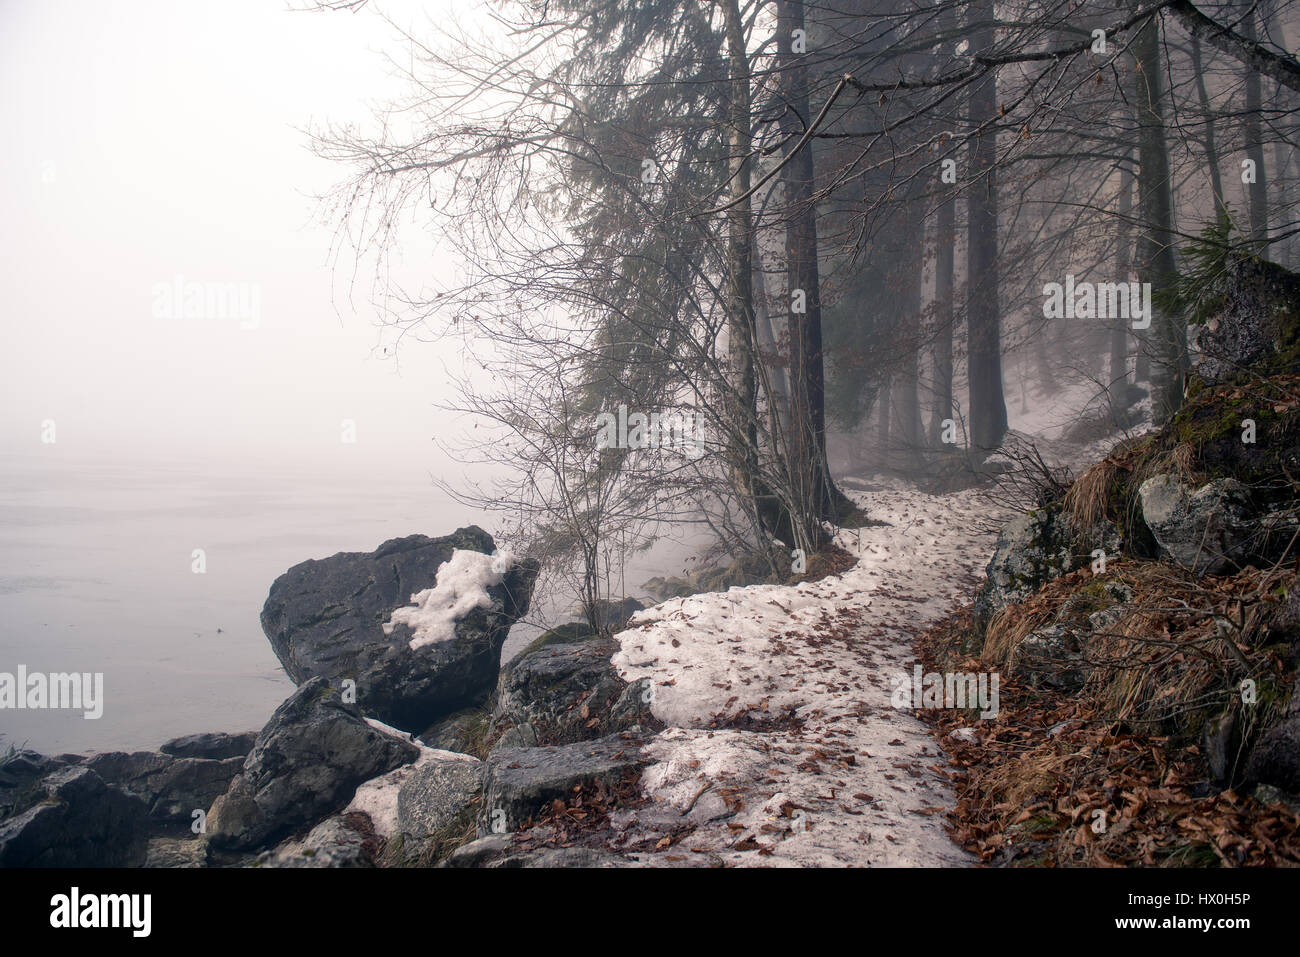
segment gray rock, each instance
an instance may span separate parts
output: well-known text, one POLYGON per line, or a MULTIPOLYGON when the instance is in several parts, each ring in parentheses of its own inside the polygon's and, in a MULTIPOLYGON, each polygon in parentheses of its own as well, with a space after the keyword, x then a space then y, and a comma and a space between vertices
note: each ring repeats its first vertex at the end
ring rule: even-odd
POLYGON ((317 825, 300 841, 289 841, 272 851, 268 851, 257 859, 256 866, 275 868, 365 868, 374 866, 373 843, 367 844, 369 835, 355 829, 356 821, 353 815, 331 817, 317 825))
POLYGON ((1059 513, 1048 509, 1038 509, 1013 519, 1001 531, 987 569, 987 577, 976 596, 974 614, 977 625, 981 630, 1007 605, 1022 601, 1045 584, 1072 569, 1071 535, 1059 513))
POLYGON ((292 567, 273 584, 261 615, 262 625, 284 669, 296 683, 315 677, 356 680, 358 704, 366 713, 399 728, 417 731, 464 707, 482 702, 491 692, 497 676, 500 653, 512 623, 527 612, 538 568, 530 559, 510 567, 502 584, 488 588, 491 606, 473 610, 456 624, 454 639, 410 649, 410 628, 400 623, 386 636, 382 627, 396 609, 408 605, 412 595, 435 584, 438 567, 458 548, 491 554, 496 549, 490 534, 471 526, 439 539, 416 535, 390 540, 371 553, 340 553, 323 560, 311 560, 292 567))
POLYGON ((454 822, 475 800, 482 791, 482 762, 475 760, 442 759, 432 758, 413 770, 399 787, 397 803, 398 829, 410 853, 417 854, 425 839, 442 831, 454 822))
POLYGON ((1011 668, 1016 673, 1026 675, 1034 685, 1042 685, 1065 691, 1076 690, 1083 686, 1087 673, 1087 667, 1076 635, 1072 629, 1060 624, 1052 624, 1039 629, 1022 640, 1014 649, 1011 659, 1011 668))
POLYGON ((207 867, 205 842, 200 838, 186 839, 159 837, 149 840, 146 859, 143 866, 148 869, 189 868, 207 867))
POLYGON ((1245 557, 1256 524, 1251 520, 1248 495, 1244 485, 1231 478, 1217 479, 1191 492, 1172 474, 1161 474, 1146 480, 1138 490, 1143 519, 1159 546, 1162 555, 1197 574, 1216 574, 1227 570, 1245 557))
POLYGON ((508 854, 514 843, 513 835, 507 834, 487 834, 457 849, 437 866, 445 868, 473 868, 482 867, 508 854))
POLYGON ((607 868, 636 866, 631 862, 601 848, 577 847, 527 847, 515 843, 511 835, 486 835, 460 848, 437 866, 447 868, 513 869, 518 868, 607 868))
POLYGON ((412 743, 382 732, 368 724, 353 705, 343 703, 340 694, 324 678, 313 678, 301 686, 272 716, 227 792, 215 800, 207 819, 209 843, 219 850, 249 849, 265 845, 327 815, 349 800, 359 784, 416 759, 419 750, 412 743))
POLYGON ((1262 804, 1268 804, 1279 803, 1286 807, 1291 813, 1300 815, 1300 799, 1297 795, 1289 794, 1271 785, 1261 784, 1255 788, 1254 797, 1262 804))
POLYGON ((512 831, 522 827, 556 799, 568 800, 576 787, 597 783, 612 784, 651 762, 641 752, 641 738, 629 734, 555 747, 531 748, 501 748, 494 750, 485 763, 483 806, 479 824, 480 837, 491 832, 495 822, 512 831))
POLYGON ((519 728, 520 735, 502 738, 499 744, 509 746, 551 745, 598 738, 650 721, 649 705, 643 701, 641 682, 630 685, 621 678, 610 660, 618 645, 608 640, 549 645, 521 655, 503 668, 498 682, 492 728, 519 728))
POLYGON ((1300 675, 1294 681, 1290 698, 1283 707, 1277 721, 1265 730, 1253 747, 1244 770, 1245 780, 1249 783, 1272 785, 1292 793, 1300 792, 1300 675))
POLYGON ((89 757, 82 765, 96 772, 106 781, 142 798, 149 808, 151 819, 166 822, 192 821, 195 809, 206 811, 217 797, 224 793, 245 762, 242 757, 232 757, 221 760, 197 758, 179 758, 157 752, 107 752, 89 757))
POLYGON ((535 729, 530 723, 523 723, 508 728, 500 737, 494 746, 493 751, 497 748, 533 748, 538 746, 538 737, 535 729))
POLYGON ((29 807, 0 824, 0 867, 110 867, 139 866, 145 859, 148 843, 148 812, 143 800, 105 782, 97 773, 85 767, 67 767, 53 771, 36 785, 29 807))
POLYGON ((1265 731, 1253 748, 1246 766, 1245 775, 1246 781, 1272 785, 1290 792, 1300 792, 1300 716, 1292 715, 1284 718, 1265 731))
POLYGON ((235 734, 222 732, 193 734, 175 738, 161 745, 159 749, 162 753, 183 758, 197 758, 215 760, 246 757, 257 737, 257 731, 247 731, 235 734))
POLYGON ((1193 332, 1192 340, 1198 352, 1193 365, 1194 373, 1211 383, 1229 380, 1246 368, 1268 358, 1291 339, 1300 316, 1300 278, 1275 264, 1244 256, 1231 259, 1214 288, 1205 290, 1206 295, 1220 294, 1221 300, 1217 313, 1193 332))
POLYGON ((0 759, 0 820, 27 808, 32 801, 32 792, 43 777, 65 766, 60 760, 24 748, 0 759))

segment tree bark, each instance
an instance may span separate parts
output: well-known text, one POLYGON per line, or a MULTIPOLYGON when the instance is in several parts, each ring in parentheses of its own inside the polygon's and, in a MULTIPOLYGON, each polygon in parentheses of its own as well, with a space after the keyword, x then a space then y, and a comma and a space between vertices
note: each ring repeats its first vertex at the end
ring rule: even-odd
MULTIPOLYGON (((1245 78, 1245 145, 1247 157, 1255 163, 1255 183, 1244 185, 1247 195, 1252 239, 1262 242, 1269 237, 1266 171, 1261 125, 1262 103, 1261 77, 1257 71, 1249 70, 1245 78)), ((1257 43, 1257 34, 1253 4, 1247 11, 1241 26, 1242 35, 1251 43, 1257 43)))
MULTIPOLYGON (((1142 280, 1157 289, 1167 287, 1176 277, 1175 242, 1170 174, 1164 131, 1162 74, 1158 18, 1153 17, 1138 28, 1134 41, 1136 64, 1134 78, 1139 130, 1139 204, 1142 226, 1139 244, 1139 262, 1142 280)), ((1152 416, 1155 424, 1163 424, 1177 411, 1182 401, 1186 358, 1186 330, 1180 318, 1155 308, 1147 338, 1151 355, 1152 416)))
MULTIPOLYGON (((991 70, 972 86, 969 103, 971 123, 986 124, 971 140, 969 159, 973 181, 968 200, 969 237, 968 248, 967 297, 968 372, 970 396, 971 445, 982 452, 992 451, 1001 444, 1008 426, 1002 376, 999 303, 998 245, 997 147, 995 125, 999 112, 996 70, 991 70)), ((993 0, 976 0, 969 5, 972 53, 990 53, 995 43, 993 0)))
MULTIPOLYGON (((814 159, 810 144, 793 156, 782 171, 786 223, 787 289, 803 291, 805 312, 789 311, 790 365, 789 464, 792 488, 798 488, 813 513, 823 520, 834 522, 853 506, 834 485, 826 456, 825 389, 816 208, 813 197, 814 159)), ((805 30, 803 0, 779 0, 777 7, 777 44, 785 111, 780 122, 781 131, 794 141, 811 121, 805 54, 794 53, 792 39, 795 30, 805 30)))

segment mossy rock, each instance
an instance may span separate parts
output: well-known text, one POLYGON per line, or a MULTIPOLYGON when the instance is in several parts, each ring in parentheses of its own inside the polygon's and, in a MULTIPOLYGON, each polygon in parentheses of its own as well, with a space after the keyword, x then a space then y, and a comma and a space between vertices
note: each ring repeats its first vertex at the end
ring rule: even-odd
POLYGON ((542 634, 523 649, 517 657, 521 658, 526 655, 552 645, 561 644, 570 644, 599 639, 600 635, 585 622, 573 622, 560 625, 542 634))

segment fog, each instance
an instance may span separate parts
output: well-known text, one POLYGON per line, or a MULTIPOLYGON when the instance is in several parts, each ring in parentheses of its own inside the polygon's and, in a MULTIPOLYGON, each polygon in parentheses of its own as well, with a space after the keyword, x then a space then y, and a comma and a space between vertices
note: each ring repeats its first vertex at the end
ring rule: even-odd
MULTIPOLYGON (((112 4, 61 2, 7 3, 0 9, 0 116, 8 146, 0 158, 5 191, 0 258, 7 346, 0 364, 6 392, 0 423, 6 453, 68 459, 211 462, 236 471, 291 469, 442 474, 450 465, 432 442, 460 425, 434 406, 449 397, 444 348, 423 343, 387 358, 377 323, 375 276, 347 253, 331 261, 332 229, 313 199, 338 179, 340 170, 308 152, 306 129, 326 122, 365 122, 374 103, 397 89, 380 49, 394 50, 393 29, 372 14, 301 12, 268 2, 112 4), (180 283, 238 284, 257 309, 244 317, 157 318, 157 286, 180 283), (342 441, 343 419, 355 422, 355 443, 342 441)), ((450 267, 435 248, 405 242, 394 280, 427 281, 450 267)))

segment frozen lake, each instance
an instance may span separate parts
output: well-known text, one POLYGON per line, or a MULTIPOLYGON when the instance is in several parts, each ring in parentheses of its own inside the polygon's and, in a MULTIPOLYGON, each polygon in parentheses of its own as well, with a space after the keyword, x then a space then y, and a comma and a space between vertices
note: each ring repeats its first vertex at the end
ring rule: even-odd
POLYGON ((387 539, 420 532, 434 537, 475 521, 489 528, 489 519, 449 500, 418 473, 395 477, 388 467, 360 479, 316 473, 230 473, 182 465, 69 464, 63 456, 5 457, 0 463, 0 671, 12 673, 22 664, 31 672, 103 672, 105 705, 102 718, 87 721, 80 712, 0 710, 0 748, 25 745, 47 753, 153 748, 169 737, 196 731, 258 729, 292 689, 261 630, 258 616, 272 581, 294 563, 343 551, 370 551, 387 539), (206 573, 192 572, 193 550, 205 550, 206 573))

